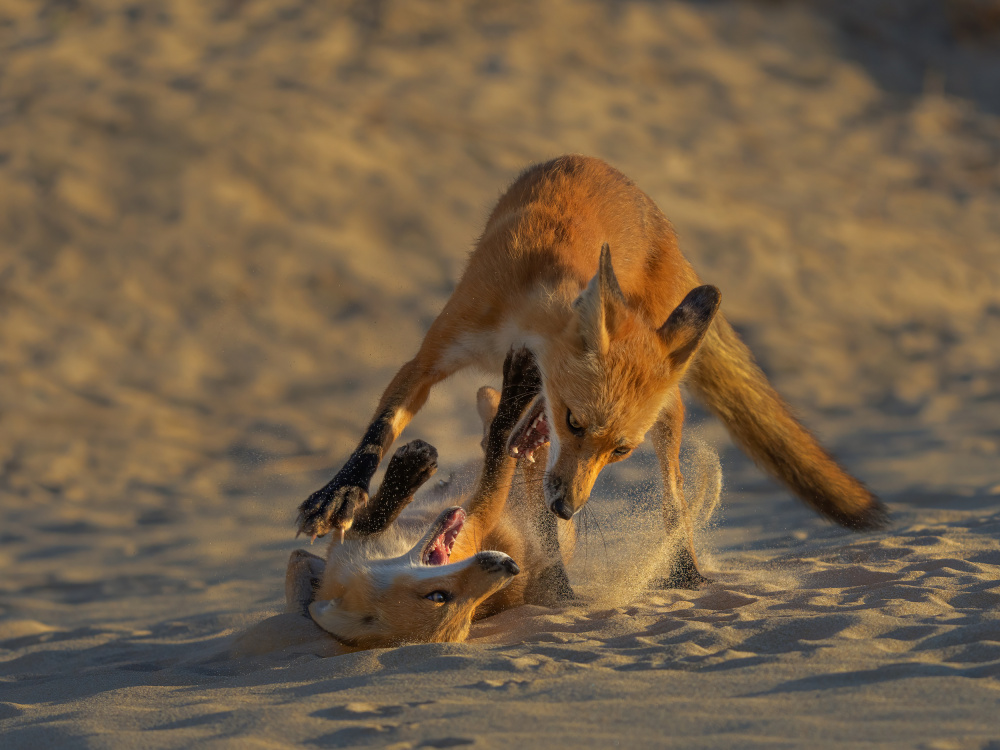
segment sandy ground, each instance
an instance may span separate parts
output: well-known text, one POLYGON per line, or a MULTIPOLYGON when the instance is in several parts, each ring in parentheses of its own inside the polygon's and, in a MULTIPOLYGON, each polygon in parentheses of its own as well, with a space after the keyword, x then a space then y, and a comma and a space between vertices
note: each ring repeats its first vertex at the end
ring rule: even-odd
MULTIPOLYGON (((0 742, 4 748, 377 746, 384 747, 1000 747, 1000 102, 997 24, 989 2, 912 3, 544 2, 27 2, 0 2, 0 742), (523 166, 567 151, 601 155, 635 179, 669 214, 702 278, 722 288, 725 308, 780 389, 845 464, 886 499, 895 517, 886 533, 858 536, 824 524, 759 473, 729 444, 722 427, 693 410, 689 431, 721 454, 725 486, 719 520, 700 539, 714 584, 698 592, 653 593, 628 584, 630 566, 654 564, 655 476, 646 450, 600 480, 573 576, 587 602, 569 609, 514 611, 478 625, 469 643, 424 645, 320 659, 312 643, 255 659, 226 659, 233 638, 278 609, 297 503, 326 480, 354 446, 384 384, 415 347, 452 288, 493 200, 523 166)), ((446 471, 476 456, 475 374, 442 386, 407 434, 436 444, 446 471)))

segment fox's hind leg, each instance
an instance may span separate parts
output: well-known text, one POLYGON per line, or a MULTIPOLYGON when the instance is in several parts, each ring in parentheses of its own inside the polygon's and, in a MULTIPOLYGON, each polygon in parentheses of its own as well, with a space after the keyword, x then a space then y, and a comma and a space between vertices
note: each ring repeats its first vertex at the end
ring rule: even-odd
POLYGON ((670 575, 655 582, 659 587, 694 589, 711 580, 699 573, 694 546, 694 529, 690 511, 684 498, 682 477, 679 466, 679 460, 684 411, 679 388, 673 392, 672 403, 662 411, 651 432, 656 453, 659 460, 663 482, 663 510, 665 530, 668 537, 674 540, 675 549, 670 575))

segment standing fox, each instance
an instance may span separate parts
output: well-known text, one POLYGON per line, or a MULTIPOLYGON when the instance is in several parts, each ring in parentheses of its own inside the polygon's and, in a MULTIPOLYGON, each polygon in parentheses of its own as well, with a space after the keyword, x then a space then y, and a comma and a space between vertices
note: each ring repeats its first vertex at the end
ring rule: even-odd
POLYGON ((402 367, 383 394, 373 420, 357 448, 333 480, 299 506, 299 531, 314 536, 349 528, 356 510, 367 502, 369 483, 386 451, 424 403, 432 386, 469 365, 499 373, 507 351, 524 345, 535 355, 542 379, 542 394, 513 430, 507 445, 512 455, 529 458, 542 443, 550 443, 543 480, 545 503, 560 518, 569 519, 584 506, 602 467, 626 458, 651 431, 662 474, 665 531, 685 534, 689 542, 668 585, 691 586, 700 583, 683 496, 678 461, 684 411, 679 386, 685 377, 695 395, 724 423, 737 443, 759 464, 822 515, 855 530, 879 528, 888 518, 881 502, 835 462, 774 391, 745 346, 718 310, 721 295, 716 287, 702 284, 680 252, 672 226, 652 200, 624 175, 599 159, 569 155, 526 169, 498 201, 457 288, 427 334, 416 356, 402 367))

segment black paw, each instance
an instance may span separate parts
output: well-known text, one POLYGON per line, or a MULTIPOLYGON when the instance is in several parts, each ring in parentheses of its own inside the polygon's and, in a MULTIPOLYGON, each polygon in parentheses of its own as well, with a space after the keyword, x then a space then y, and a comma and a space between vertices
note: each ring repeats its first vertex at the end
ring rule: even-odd
POLYGON ((342 482, 339 474, 328 485, 313 494, 299 506, 298 525, 299 532, 312 538, 321 537, 335 529, 344 530, 350 528, 357 508, 367 505, 368 497, 367 488, 348 482, 342 482))
POLYGON ((437 471, 437 451, 433 446, 421 440, 414 440, 398 449, 390 461, 380 488, 368 505, 358 510, 351 532, 359 537, 380 533, 392 524, 413 497, 414 493, 437 471))
POLYGON ((389 463, 379 492, 383 494, 389 491, 393 496, 404 497, 411 496, 427 481, 432 477, 437 470, 438 453, 435 447, 418 438, 400 447, 392 457, 389 463))
POLYGON ((535 397, 540 393, 542 384, 540 372, 532 352, 523 346, 517 350, 512 349, 508 354, 503 365, 503 383, 498 410, 520 414, 535 397))

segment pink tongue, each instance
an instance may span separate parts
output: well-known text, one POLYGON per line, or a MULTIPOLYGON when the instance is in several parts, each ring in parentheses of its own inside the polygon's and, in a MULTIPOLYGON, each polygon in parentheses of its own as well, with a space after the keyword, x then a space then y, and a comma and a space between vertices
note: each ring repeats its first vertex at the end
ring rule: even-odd
POLYGON ((444 520, 444 528, 434 539, 432 543, 424 554, 424 564, 431 565, 443 565, 449 562, 452 547, 465 522, 466 514, 461 508, 455 508, 444 520))
POLYGON ((428 564, 433 565, 442 565, 448 562, 449 556, 447 549, 444 544, 443 538, 439 537, 435 542, 434 546, 430 551, 428 558, 428 564))

